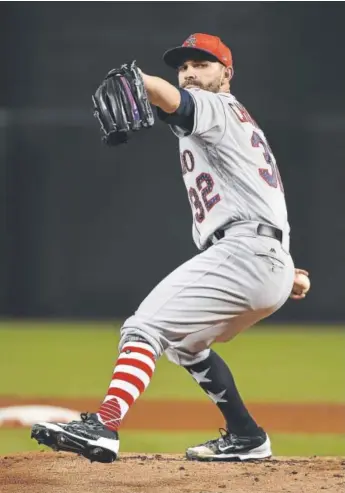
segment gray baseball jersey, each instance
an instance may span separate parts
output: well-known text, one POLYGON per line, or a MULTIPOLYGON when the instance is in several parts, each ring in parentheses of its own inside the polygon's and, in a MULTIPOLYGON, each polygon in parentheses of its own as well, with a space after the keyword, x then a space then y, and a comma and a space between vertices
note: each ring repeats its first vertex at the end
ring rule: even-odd
POLYGON ((289 229, 286 205, 281 180, 275 159, 263 132, 245 109, 231 93, 214 93, 196 88, 188 90, 195 102, 195 118, 193 132, 189 135, 179 127, 170 127, 179 138, 182 172, 193 213, 193 238, 198 248, 203 249, 215 231, 234 221, 259 221, 270 224, 282 230, 288 237, 289 229))

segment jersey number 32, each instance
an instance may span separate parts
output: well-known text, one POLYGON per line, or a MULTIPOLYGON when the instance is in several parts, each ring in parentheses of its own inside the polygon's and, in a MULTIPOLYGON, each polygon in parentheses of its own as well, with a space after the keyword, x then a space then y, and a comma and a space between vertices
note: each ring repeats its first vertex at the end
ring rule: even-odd
POLYGON ((195 209, 195 220, 199 223, 203 222, 205 218, 205 210, 209 211, 220 201, 220 197, 218 193, 211 196, 209 195, 212 193, 214 186, 214 182, 211 175, 209 173, 203 172, 197 176, 196 183, 197 191, 195 187, 190 187, 188 191, 189 198, 191 202, 195 209), (200 199, 199 193, 202 197, 200 199))

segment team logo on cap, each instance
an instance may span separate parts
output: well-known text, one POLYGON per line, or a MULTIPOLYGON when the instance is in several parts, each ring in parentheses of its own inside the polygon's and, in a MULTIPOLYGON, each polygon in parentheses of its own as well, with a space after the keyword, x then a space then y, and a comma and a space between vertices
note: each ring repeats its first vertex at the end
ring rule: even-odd
POLYGON ((184 42, 184 46, 194 47, 195 46, 197 41, 195 36, 191 35, 193 36, 191 36, 184 42))

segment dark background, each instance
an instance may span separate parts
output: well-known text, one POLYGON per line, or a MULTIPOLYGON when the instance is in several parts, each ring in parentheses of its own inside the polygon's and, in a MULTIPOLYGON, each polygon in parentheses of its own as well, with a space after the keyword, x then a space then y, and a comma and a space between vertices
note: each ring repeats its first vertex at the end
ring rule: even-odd
POLYGON ((344 3, 182 2, 0 3, 0 90, 1 256, 0 311, 3 316, 120 317, 129 315, 157 282, 174 268, 197 252, 191 238, 191 214, 181 175, 176 139, 159 120, 154 129, 138 133, 129 145, 115 150, 101 145, 98 122, 92 116, 91 95, 109 69, 135 58, 145 72, 161 76, 173 82, 176 74, 163 64, 161 57, 165 50, 181 43, 194 31, 218 35, 232 48, 235 70, 232 91, 264 129, 278 162, 284 183, 292 232, 292 252, 296 265, 311 272, 312 289, 307 299, 299 303, 290 301, 271 319, 283 321, 344 321, 345 169, 345 62, 345 7, 344 3))

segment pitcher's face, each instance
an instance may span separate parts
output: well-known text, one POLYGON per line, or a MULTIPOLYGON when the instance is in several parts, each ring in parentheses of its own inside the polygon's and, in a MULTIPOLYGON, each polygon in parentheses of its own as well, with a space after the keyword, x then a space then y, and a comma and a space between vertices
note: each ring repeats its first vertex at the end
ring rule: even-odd
POLYGON ((189 88, 196 87, 216 93, 220 91, 223 87, 226 72, 227 68, 218 62, 206 61, 188 60, 181 65, 178 69, 178 76, 179 86, 182 88, 189 88))

